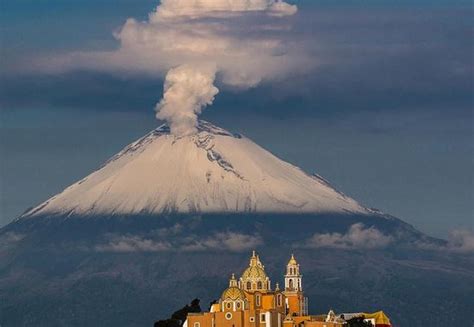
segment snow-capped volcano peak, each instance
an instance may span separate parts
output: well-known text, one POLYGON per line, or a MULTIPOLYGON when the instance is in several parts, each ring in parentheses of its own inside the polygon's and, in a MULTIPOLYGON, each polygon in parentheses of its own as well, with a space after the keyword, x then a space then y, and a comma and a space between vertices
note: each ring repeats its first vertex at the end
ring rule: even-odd
POLYGON ((178 138, 170 134, 168 126, 163 125, 125 148, 109 160, 99 169, 83 179, 67 188, 62 192, 27 212, 23 216, 32 216, 50 214, 97 215, 112 214, 163 213, 218 212, 269 212, 320 213, 324 212, 339 213, 347 212, 365 213, 369 211, 350 198, 335 190, 323 179, 316 175, 312 176, 306 174, 301 169, 279 159, 247 138, 227 131, 201 120, 196 134, 178 138))

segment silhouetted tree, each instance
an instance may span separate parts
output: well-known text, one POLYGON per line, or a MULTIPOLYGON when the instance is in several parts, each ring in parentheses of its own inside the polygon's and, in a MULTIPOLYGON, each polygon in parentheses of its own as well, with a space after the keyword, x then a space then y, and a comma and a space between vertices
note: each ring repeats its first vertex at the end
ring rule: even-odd
POLYGON ((200 300, 197 298, 196 298, 191 302, 190 311, 188 312, 198 313, 202 312, 200 305, 200 300))
POLYGON ((186 320, 188 313, 198 313, 202 311, 200 305, 200 300, 196 298, 196 299, 192 300, 190 305, 186 305, 182 308, 176 311, 172 314, 170 319, 160 320, 154 323, 154 327, 182 327, 182 326, 186 320))
POLYGON ((181 327, 182 325, 181 321, 180 320, 172 319, 167 319, 165 320, 160 320, 154 323, 154 327, 181 327))
POLYGON ((373 327, 373 324, 370 322, 364 321, 364 318, 360 317, 354 317, 354 318, 347 320, 348 326, 349 327, 373 327))

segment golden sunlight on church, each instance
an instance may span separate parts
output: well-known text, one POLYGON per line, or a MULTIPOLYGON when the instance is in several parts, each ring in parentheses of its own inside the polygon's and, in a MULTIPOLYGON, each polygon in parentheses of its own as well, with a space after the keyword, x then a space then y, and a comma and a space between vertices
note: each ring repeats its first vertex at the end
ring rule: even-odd
POLYGON ((346 322, 327 319, 320 316, 309 316, 308 311, 308 299, 304 297, 300 267, 293 254, 286 267, 286 272, 284 276, 284 287, 280 288, 278 282, 273 289, 272 284, 258 255, 253 250, 249 265, 238 280, 233 273, 230 279, 228 288, 224 290, 218 302, 211 305, 210 312, 190 313, 183 327, 320 327, 342 326, 346 322))

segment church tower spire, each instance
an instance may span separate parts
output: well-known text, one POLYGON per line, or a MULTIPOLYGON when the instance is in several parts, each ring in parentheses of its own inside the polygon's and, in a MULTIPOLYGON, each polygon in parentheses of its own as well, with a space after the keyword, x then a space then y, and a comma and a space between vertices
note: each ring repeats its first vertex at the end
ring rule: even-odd
POLYGON ((301 316, 307 314, 307 309, 308 305, 307 298, 304 297, 302 285, 302 276, 300 273, 300 267, 293 254, 287 264, 285 278, 285 283, 284 294, 286 297, 286 302, 288 313, 291 316, 296 315, 301 316))
POLYGON ((294 257, 293 253, 287 265, 285 277, 285 291, 290 292, 302 292, 302 276, 300 273, 299 269, 299 265, 294 257))
POLYGON ((234 273, 232 273, 231 278, 229 281, 229 287, 238 287, 238 284, 234 273))

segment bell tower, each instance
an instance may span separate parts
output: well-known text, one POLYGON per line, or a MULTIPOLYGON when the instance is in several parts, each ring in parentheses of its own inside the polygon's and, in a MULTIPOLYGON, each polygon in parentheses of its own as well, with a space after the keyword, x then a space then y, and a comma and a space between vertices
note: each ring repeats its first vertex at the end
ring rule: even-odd
POLYGON ((300 273, 299 269, 299 265, 294 257, 293 253, 287 265, 285 277, 285 291, 290 292, 302 292, 302 276, 300 273))
POLYGON ((287 307, 288 315, 293 316, 302 316, 307 314, 307 298, 305 298, 303 294, 302 281, 302 276, 300 273, 300 267, 293 254, 292 254, 286 268, 285 281, 285 288, 284 293, 286 297, 286 303, 287 307))

